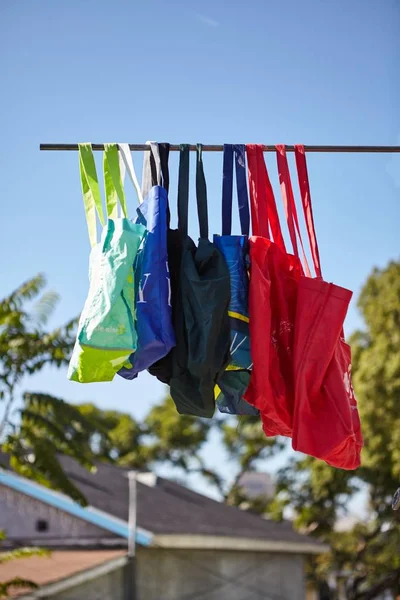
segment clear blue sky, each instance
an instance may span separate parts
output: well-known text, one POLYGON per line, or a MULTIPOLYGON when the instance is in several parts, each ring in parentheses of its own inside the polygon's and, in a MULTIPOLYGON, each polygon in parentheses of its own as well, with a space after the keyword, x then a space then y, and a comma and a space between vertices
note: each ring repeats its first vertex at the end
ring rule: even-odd
MULTIPOLYGON (((368 1, 362 0, 299 0, 196 1, 70 0, 66 2, 19 0, 4 0, 0 3, 1 125, 1 179, 2 233, 0 244, 2 260, 0 293, 4 295, 37 272, 46 273, 50 286, 62 295, 52 322, 55 326, 80 312, 87 290, 88 240, 82 205, 76 153, 39 153, 39 142, 134 142, 157 141, 219 143, 400 144, 399 82, 400 62, 400 7, 397 0, 368 1)), ((315 217, 325 278, 358 292, 373 266, 384 266, 389 259, 399 257, 400 193, 400 156, 319 154, 308 157, 315 217)), ((66 372, 49 370, 29 382, 29 388, 47 391, 74 402, 92 401, 142 416, 164 393, 164 388, 146 374, 134 383, 117 378, 112 384, 82 385, 66 381, 66 372)), ((211 229, 220 232, 221 155, 205 155, 211 229)), ((348 317, 347 332, 360 325, 354 303, 348 317)), ((267 159, 272 179, 277 180, 274 156, 267 159)), ((173 173, 171 202, 175 202, 176 179, 173 173)), ((141 174, 141 156, 134 155, 135 164, 141 174)), ((135 208, 132 194, 131 215, 135 208)))

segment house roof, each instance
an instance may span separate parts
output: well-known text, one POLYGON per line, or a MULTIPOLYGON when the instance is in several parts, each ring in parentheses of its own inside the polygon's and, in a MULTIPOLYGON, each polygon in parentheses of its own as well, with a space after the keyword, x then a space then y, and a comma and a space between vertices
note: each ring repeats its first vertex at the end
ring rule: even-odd
MULTIPOLYGON (((72 586, 71 577, 79 583, 76 577, 79 573, 81 581, 97 576, 102 572, 120 567, 126 562, 126 553, 122 551, 101 551, 91 550, 89 551, 53 551, 50 556, 41 557, 35 556, 10 561, 0 564, 0 581, 4 582, 17 577, 32 581, 41 587, 52 585, 60 590, 72 586)), ((34 592, 28 588, 11 588, 8 595, 12 598, 19 596, 34 596, 34 592)))
MULTIPOLYGON (((309 537, 296 533, 289 522, 275 522, 214 500, 167 479, 157 477, 153 487, 137 481, 137 521, 139 526, 157 535, 200 535, 250 538, 309 545, 311 541, 309 537)), ((70 457, 62 456, 61 461, 66 473, 85 496, 91 505, 124 520, 128 520, 128 469, 102 463, 96 465, 97 469, 96 473, 89 473, 70 457)))
MULTIPOLYGON (((326 551, 326 547, 315 540, 295 532, 289 522, 276 522, 222 503, 207 497, 174 482, 160 477, 155 477, 154 485, 147 485, 141 481, 137 480, 137 527, 154 536, 150 545, 185 547, 229 547, 251 549, 318 553, 326 551)), ((96 472, 89 472, 68 456, 61 456, 60 460, 66 474, 85 496, 91 508, 127 524, 129 505, 129 490, 128 469, 105 463, 96 463, 96 472)))

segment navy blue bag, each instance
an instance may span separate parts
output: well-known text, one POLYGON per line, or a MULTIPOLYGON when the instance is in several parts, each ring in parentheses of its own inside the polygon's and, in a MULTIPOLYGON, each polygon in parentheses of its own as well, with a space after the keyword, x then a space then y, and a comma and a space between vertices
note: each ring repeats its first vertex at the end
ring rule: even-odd
POLYGON ((216 391, 217 396, 216 400, 219 410, 223 413, 257 415, 258 411, 246 402, 242 397, 249 383, 252 363, 250 351, 248 297, 249 284, 248 275, 248 238, 250 227, 250 217, 246 175, 245 146, 224 144, 222 202, 222 236, 214 235, 214 243, 224 255, 230 273, 231 297, 228 314, 230 318, 231 334, 231 360, 227 370, 219 379, 216 391), (235 154, 236 182, 241 230, 242 235, 231 235, 232 219, 233 173, 233 158, 235 154))
POLYGON ((136 301, 136 326, 138 337, 137 351, 130 356, 129 361, 118 373, 126 379, 134 379, 138 373, 148 368, 168 353, 175 344, 175 335, 172 320, 171 291, 168 263, 167 244, 167 221, 168 203, 167 192, 163 187, 156 185, 151 188, 143 202, 137 209, 138 216, 135 222, 145 225, 147 230, 144 241, 137 254, 135 265, 135 270, 137 274, 136 301))

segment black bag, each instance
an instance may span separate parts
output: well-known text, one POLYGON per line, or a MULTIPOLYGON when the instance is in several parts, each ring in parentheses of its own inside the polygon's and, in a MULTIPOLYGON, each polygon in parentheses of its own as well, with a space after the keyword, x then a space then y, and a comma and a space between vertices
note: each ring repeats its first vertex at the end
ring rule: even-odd
POLYGON ((206 185, 202 157, 202 146, 197 144, 196 179, 197 206, 200 229, 200 239, 197 247, 188 235, 189 161, 189 149, 187 145, 181 146, 178 192, 178 227, 183 240, 181 265, 177 293, 175 319, 176 346, 172 351, 172 361, 173 375, 170 382, 171 394, 179 413, 211 418, 215 409, 214 388, 219 377, 224 371, 230 360, 230 324, 228 310, 230 299, 230 279, 228 267, 222 254, 208 239, 208 222, 206 185))

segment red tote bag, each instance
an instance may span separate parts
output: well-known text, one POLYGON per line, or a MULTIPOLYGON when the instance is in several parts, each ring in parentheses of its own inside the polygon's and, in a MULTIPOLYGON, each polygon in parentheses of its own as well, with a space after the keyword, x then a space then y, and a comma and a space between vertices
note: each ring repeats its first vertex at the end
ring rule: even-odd
POLYGON ((283 435, 292 436, 294 400, 293 355, 297 289, 302 270, 299 258, 287 253, 283 239, 273 192, 264 160, 262 146, 249 144, 246 148, 248 164, 253 236, 249 240, 250 261, 251 265, 249 292, 250 335, 253 366, 250 384, 244 396, 246 401, 259 409, 264 431, 267 436, 283 435), (274 240, 270 240, 270 229, 274 240))
MULTIPOLYGON (((295 146, 295 155, 303 208, 313 261, 317 277, 313 279, 309 277, 301 277, 298 284, 298 291, 295 324, 293 367, 295 394, 292 443, 294 449, 324 460, 333 466, 345 469, 356 469, 360 464, 360 454, 363 443, 357 405, 351 381, 351 350, 344 340, 343 325, 352 293, 348 290, 334 284, 325 282, 322 278, 318 247, 313 219, 309 184, 304 146, 295 146)), ((288 197, 287 201, 290 206, 294 202, 293 198, 288 197)))

